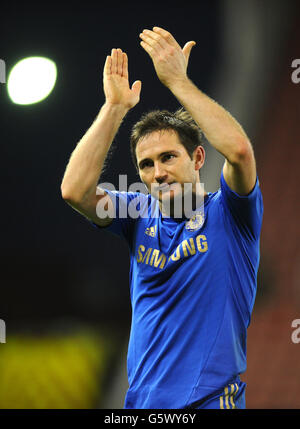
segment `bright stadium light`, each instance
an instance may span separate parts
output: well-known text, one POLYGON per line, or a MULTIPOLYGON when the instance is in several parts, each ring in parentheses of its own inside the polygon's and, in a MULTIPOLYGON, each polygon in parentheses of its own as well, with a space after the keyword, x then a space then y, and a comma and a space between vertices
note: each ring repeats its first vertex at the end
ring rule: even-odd
POLYGON ((7 88, 10 99, 17 104, 26 105, 39 102, 45 99, 50 93, 52 91, 56 81, 57 73, 57 69, 55 63, 50 59, 42 57, 30 57, 19 61, 12 69, 7 80, 7 88))

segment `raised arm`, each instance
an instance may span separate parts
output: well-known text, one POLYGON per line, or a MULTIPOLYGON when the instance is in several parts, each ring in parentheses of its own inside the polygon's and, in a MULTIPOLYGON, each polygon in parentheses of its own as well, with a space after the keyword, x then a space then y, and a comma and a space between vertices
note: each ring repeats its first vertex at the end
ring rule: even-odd
POLYGON ((95 120, 84 136, 77 145, 71 156, 65 172, 61 186, 62 198, 76 210, 96 223, 100 225, 105 226, 111 222, 110 218, 102 219, 97 216, 96 211, 96 207, 99 200, 106 194, 96 195, 97 186, 106 156, 123 119, 128 111, 138 103, 140 98, 141 85, 141 81, 135 81, 130 90, 128 76, 128 62, 127 55, 120 49, 112 49, 111 55, 107 56, 103 72, 103 86, 106 100, 95 120))
POLYGON ((181 104, 191 115, 202 130, 211 145, 226 158, 223 169, 224 177, 227 183, 232 190, 242 195, 246 195, 253 189, 256 179, 256 165, 252 146, 240 124, 221 106, 197 88, 187 75, 187 67, 191 49, 195 45, 194 41, 187 42, 182 49, 169 31, 154 26, 153 30, 144 30, 140 35, 141 45, 150 56, 152 60, 158 77, 163 84, 168 87, 181 104))

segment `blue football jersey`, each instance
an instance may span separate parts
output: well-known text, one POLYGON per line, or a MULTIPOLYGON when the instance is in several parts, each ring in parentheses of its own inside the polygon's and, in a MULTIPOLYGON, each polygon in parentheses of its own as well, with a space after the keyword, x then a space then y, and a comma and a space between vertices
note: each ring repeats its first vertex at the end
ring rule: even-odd
POLYGON ((238 376, 246 370, 246 345, 247 331, 255 298, 260 254, 259 243, 263 212, 263 203, 258 178, 252 192, 246 196, 241 196, 232 191, 226 183, 222 171, 219 190, 206 196, 204 200, 204 208, 190 219, 178 219, 163 217, 159 209, 158 201, 150 195, 107 191, 114 203, 115 217, 106 229, 125 239, 130 248, 130 288, 132 317, 127 364, 129 387, 125 401, 125 408, 172 409, 193 408, 224 408, 245 407, 244 395, 245 385, 238 376), (141 216, 127 216, 123 214, 134 206, 141 216))

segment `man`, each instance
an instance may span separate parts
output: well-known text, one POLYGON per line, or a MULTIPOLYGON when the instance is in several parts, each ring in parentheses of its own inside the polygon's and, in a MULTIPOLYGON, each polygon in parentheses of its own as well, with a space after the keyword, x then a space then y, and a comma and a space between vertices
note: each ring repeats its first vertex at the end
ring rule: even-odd
POLYGON ((245 385, 238 376, 246 370, 246 336, 256 292, 256 278, 259 262, 259 244, 263 207, 252 146, 242 128, 228 112, 198 89, 187 76, 188 59, 195 42, 189 41, 182 50, 172 35, 162 28, 155 27, 140 34, 142 48, 150 55, 159 79, 174 95, 184 108, 174 113, 154 111, 145 116, 134 126, 131 137, 132 154, 142 181, 150 191, 148 195, 100 190, 97 185, 107 152, 126 113, 140 101, 141 82, 137 81, 129 88, 127 55, 119 49, 113 49, 104 66, 104 92, 107 99, 95 121, 75 149, 67 166, 61 189, 63 198, 74 208, 99 227, 104 227, 127 240, 131 257, 130 280, 132 322, 128 353, 128 367, 129 389, 126 396, 125 408, 245 408, 245 385), (192 217, 174 215, 176 206, 185 199, 184 185, 189 182, 191 191, 187 195, 198 196, 199 172, 204 163, 205 153, 201 143, 201 130, 213 147, 225 157, 219 190, 214 193, 204 193, 203 205, 192 197, 192 217), (141 216, 120 216, 121 212, 138 196, 141 216))

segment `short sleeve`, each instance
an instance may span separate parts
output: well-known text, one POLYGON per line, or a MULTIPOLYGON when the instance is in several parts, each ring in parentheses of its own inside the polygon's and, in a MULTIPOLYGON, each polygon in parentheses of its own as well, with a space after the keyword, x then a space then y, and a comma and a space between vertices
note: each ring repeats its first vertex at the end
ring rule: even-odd
POLYGON ((220 180, 221 186, 221 199, 225 212, 229 215, 240 231, 250 239, 258 239, 261 230, 263 213, 263 200, 258 177, 256 178, 256 182, 254 188, 248 195, 244 196, 238 194, 231 189, 226 182, 222 171, 220 180))
POLYGON ((104 189, 111 199, 113 205, 113 209, 112 213, 113 219, 112 223, 105 227, 99 225, 90 220, 90 223, 97 228, 103 229, 123 238, 130 244, 131 244, 135 226, 137 220, 144 212, 147 206, 147 196, 141 193, 112 191, 104 189))

